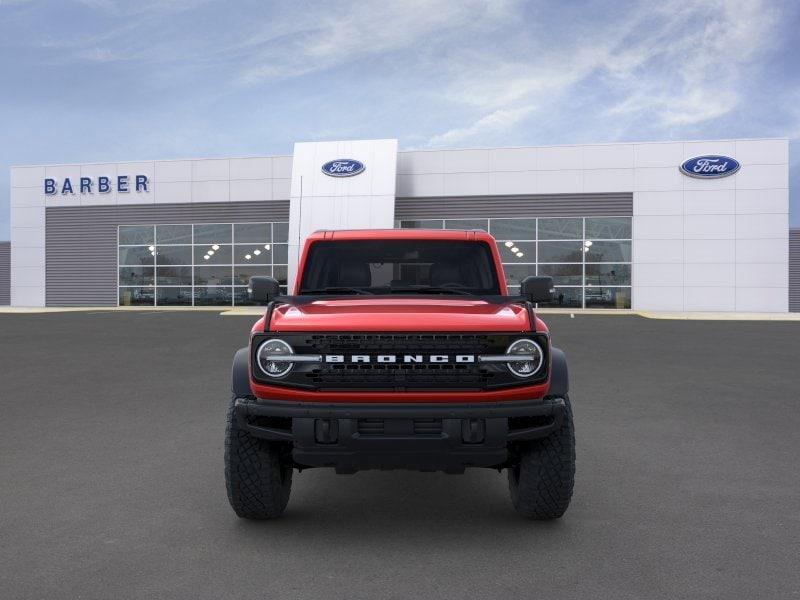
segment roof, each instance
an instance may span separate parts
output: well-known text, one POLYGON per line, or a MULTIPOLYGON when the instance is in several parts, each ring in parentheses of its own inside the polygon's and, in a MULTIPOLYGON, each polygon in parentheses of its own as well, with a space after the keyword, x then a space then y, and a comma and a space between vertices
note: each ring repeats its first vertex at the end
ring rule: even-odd
POLYGON ((324 230, 316 231, 308 236, 308 240, 365 240, 400 239, 447 240, 472 240, 493 242, 494 238, 486 232, 481 230, 458 230, 428 229, 362 229, 360 230, 324 230))

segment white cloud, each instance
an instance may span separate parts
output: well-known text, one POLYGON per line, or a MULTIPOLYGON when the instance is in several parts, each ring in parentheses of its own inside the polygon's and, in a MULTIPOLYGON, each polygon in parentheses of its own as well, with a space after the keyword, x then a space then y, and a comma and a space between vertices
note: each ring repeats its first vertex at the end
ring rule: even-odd
POLYGON ((504 131, 512 127, 524 119, 534 111, 534 106, 525 106, 520 108, 510 109, 500 109, 480 118, 470 125, 453 129, 432 137, 429 142, 429 146, 440 146, 455 145, 473 138, 504 131))
POLYGON ((499 0, 487 3, 480 0, 407 0, 403 2, 385 2, 380 0, 340 4, 330 11, 309 10, 302 6, 284 11, 262 29, 244 39, 240 47, 252 53, 242 74, 242 79, 249 83, 301 75, 333 68, 353 61, 364 62, 375 56, 399 50, 408 50, 408 62, 418 61, 425 47, 436 46, 455 35, 461 36, 477 29, 486 29, 506 20, 516 2, 509 0, 499 0))
POLYGON ((622 124, 646 117, 651 127, 659 127, 665 132, 714 120, 735 110, 747 85, 745 71, 773 46, 780 15, 772 3, 760 0, 737 2, 722 0, 692 3, 674 0, 654 5, 649 3, 629 10, 622 18, 566 27, 558 36, 548 35, 542 23, 528 23, 530 35, 515 39, 491 53, 466 53, 451 68, 443 95, 447 102, 473 107, 479 113, 473 125, 455 127, 429 138, 432 145, 439 145, 443 140, 460 141, 480 137, 486 128, 476 125, 496 114, 523 106, 537 105, 540 115, 564 115, 565 107, 561 99, 579 100, 578 86, 583 86, 600 101, 608 103, 606 117, 619 121, 615 126, 620 131, 622 124))
POLYGON ((621 91, 628 95, 609 110, 609 114, 618 117, 649 113, 656 116, 665 127, 696 124, 718 118, 736 109, 746 85, 743 74, 747 67, 774 43, 771 33, 778 23, 778 14, 770 5, 756 0, 733 3, 723 0, 691 6, 672 4, 665 7, 672 15, 653 39, 646 39, 621 53, 629 56, 633 51, 643 58, 630 63, 622 73, 607 64, 608 70, 616 79, 621 91), (650 64, 656 67, 649 71, 650 64))

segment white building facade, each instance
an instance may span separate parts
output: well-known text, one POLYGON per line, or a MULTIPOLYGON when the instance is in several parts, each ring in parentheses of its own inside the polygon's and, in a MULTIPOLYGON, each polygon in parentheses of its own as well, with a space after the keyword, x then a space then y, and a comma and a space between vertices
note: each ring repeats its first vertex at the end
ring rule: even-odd
POLYGON ((270 274, 291 289, 299 248, 307 234, 318 229, 429 227, 488 229, 498 240, 511 290, 528 274, 551 274, 557 287, 555 306, 660 311, 785 312, 789 309, 788 139, 730 140, 451 150, 398 151, 396 139, 297 143, 292 156, 12 167, 11 176, 10 302, 12 306, 246 305, 246 284, 250 275, 270 274))

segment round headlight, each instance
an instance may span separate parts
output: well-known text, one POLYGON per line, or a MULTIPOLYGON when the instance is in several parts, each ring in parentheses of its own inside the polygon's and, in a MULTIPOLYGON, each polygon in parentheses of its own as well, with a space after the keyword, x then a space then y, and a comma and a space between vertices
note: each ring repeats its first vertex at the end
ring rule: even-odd
POLYGON ((539 344, 529 339, 520 339, 512 343, 505 352, 510 356, 517 356, 520 358, 508 362, 507 364, 510 371, 516 376, 526 378, 535 374, 541 369, 544 357, 543 351, 539 344))
POLYGON ((292 369, 293 363, 284 361, 276 360, 271 357, 279 357, 293 354, 293 350, 289 344, 279 339, 272 339, 262 343, 257 352, 256 357, 256 361, 261 371, 266 375, 273 378, 279 378, 285 376, 292 369))

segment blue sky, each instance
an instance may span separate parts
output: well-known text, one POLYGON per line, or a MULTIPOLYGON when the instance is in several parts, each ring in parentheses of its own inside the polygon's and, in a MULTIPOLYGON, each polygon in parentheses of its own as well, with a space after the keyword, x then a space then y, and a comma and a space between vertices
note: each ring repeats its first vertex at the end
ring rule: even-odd
POLYGON ((800 60, 800 2, 759 1, 557 2, 417 0, 332 3, 180 0, 112 0, 52 1, 0 0, 0 240, 8 237, 9 165, 189 157, 289 154, 294 141, 398 137, 401 149, 776 136, 790 138, 792 224, 800 225, 800 60))

